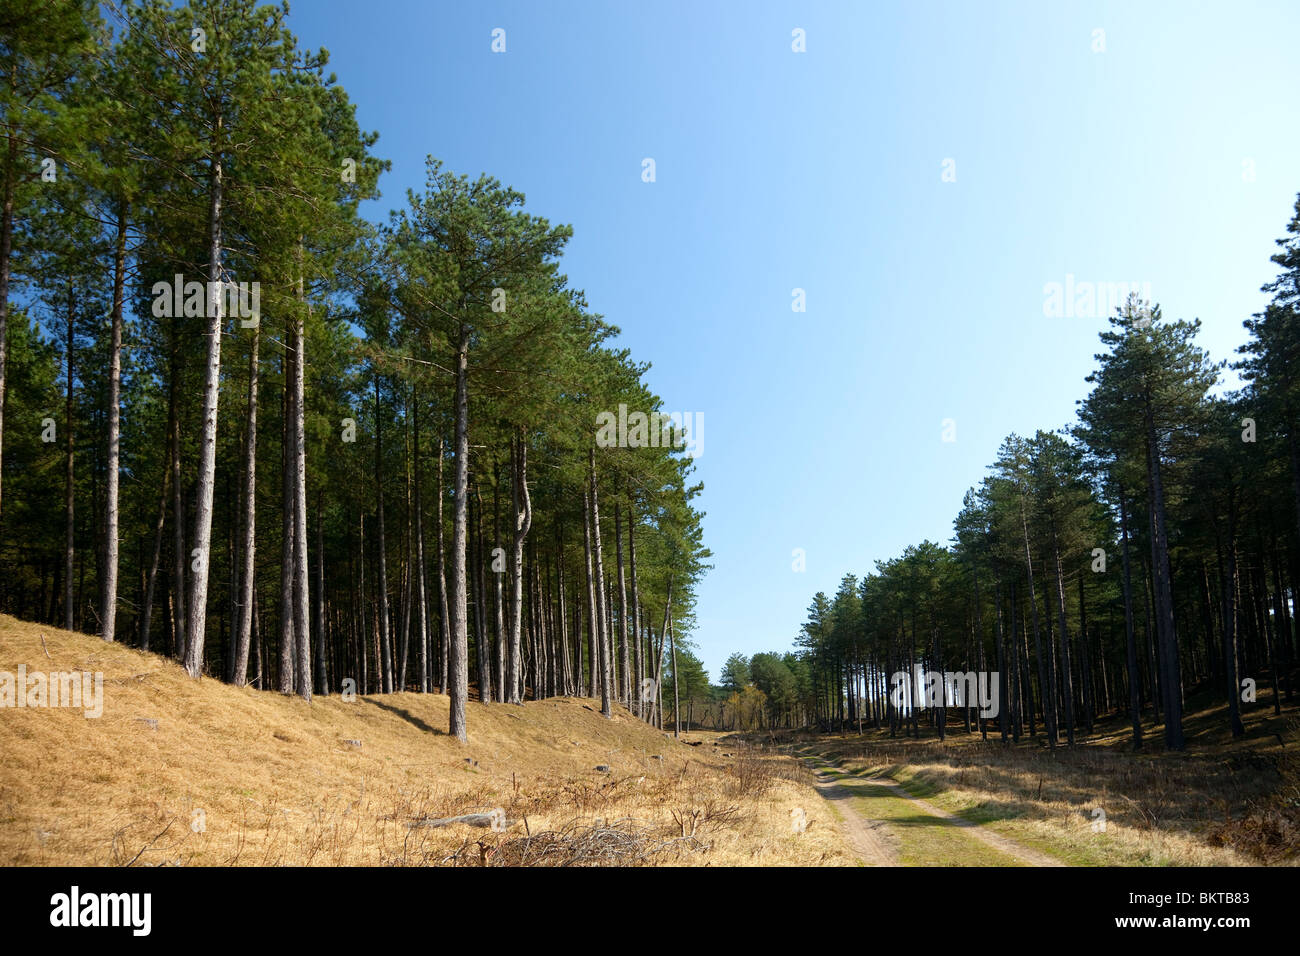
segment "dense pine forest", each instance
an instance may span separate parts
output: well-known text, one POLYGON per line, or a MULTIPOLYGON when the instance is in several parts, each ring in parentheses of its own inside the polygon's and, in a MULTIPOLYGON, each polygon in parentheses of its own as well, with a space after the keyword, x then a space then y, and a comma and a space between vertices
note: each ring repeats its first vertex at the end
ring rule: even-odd
MULTIPOLYGON (((12 0, 0 12, 3 222, 0 231, 0 610, 175 657, 191 674, 298 696, 433 690, 451 695, 450 733, 464 740, 470 688, 485 703, 584 694, 661 723, 663 675, 692 628, 696 583, 707 566, 686 424, 666 414, 637 362, 560 268, 571 230, 526 210, 524 196, 487 175, 470 179, 428 159, 427 185, 377 225, 360 215, 361 203, 378 198, 387 164, 321 50, 301 49, 281 9, 243 0, 197 0, 176 8, 163 0, 12 0), (658 441, 603 441, 597 424, 624 406, 647 417, 658 441)), ((1249 512, 1238 519, 1239 548, 1259 542, 1249 512)))
POLYGON ((1281 271, 1263 290, 1272 297, 1264 312, 1243 320, 1248 336, 1233 362, 1215 360, 1196 344, 1199 320, 1168 320, 1157 306, 1131 296, 1110 320, 1075 422, 1059 430, 1007 436, 983 481, 964 496, 950 546, 923 540, 861 577, 847 573, 834 596, 815 594, 795 654, 732 656, 726 673, 734 714, 756 725, 888 728, 891 735, 919 735, 922 721, 942 739, 949 716, 960 715, 961 730, 1015 740, 1042 733, 1050 746, 1069 745, 1100 716, 1122 714, 1132 721, 1132 747, 1142 749, 1144 714, 1164 726, 1164 749, 1185 749, 1183 722, 1189 694, 1200 691, 1223 707, 1233 736, 1242 736, 1245 709, 1292 709, 1295 693, 1300 566, 1300 206, 1272 258, 1281 271), (983 719, 970 688, 928 673, 996 672, 996 712, 983 719), (941 699, 944 706, 923 708, 922 693, 941 699), (1240 388, 1226 387, 1231 371, 1239 376, 1240 388))
MULTIPOLYGON (((950 546, 926 541, 814 598, 796 652, 731 657, 714 687, 689 642, 697 582, 708 565, 685 430, 665 413, 663 441, 602 442, 602 426, 622 405, 648 416, 663 409, 639 364, 560 268, 570 229, 526 211, 523 195, 491 178, 456 175, 430 156, 426 185, 378 225, 360 215, 389 168, 321 51, 303 50, 286 26, 287 10, 238 1, 89 3, 22 0, 3 13, 3 216, 0 237, 0 610, 173 656, 191 673, 295 695, 435 690, 491 702, 585 693, 663 725, 665 711, 688 726, 877 726, 915 734, 923 718, 945 733, 947 710, 895 706, 891 676, 904 671, 997 671, 1000 713, 982 721, 972 700, 962 723, 1012 739, 1041 732, 1054 747, 1105 714, 1128 713, 1139 748, 1143 711, 1164 723, 1166 748, 1180 749, 1187 692, 1210 687, 1239 735, 1243 707, 1281 708, 1294 699, 1296 582, 1300 575, 1300 325, 1300 204, 1279 245, 1269 308, 1244 322, 1249 337, 1232 364, 1242 388, 1223 388, 1227 367, 1196 346, 1197 321, 1166 320, 1158 306, 1132 297, 1112 319, 1074 424, 1006 439, 984 482, 965 495, 950 546)), ((463 706, 452 710, 452 732, 465 734, 463 706)))

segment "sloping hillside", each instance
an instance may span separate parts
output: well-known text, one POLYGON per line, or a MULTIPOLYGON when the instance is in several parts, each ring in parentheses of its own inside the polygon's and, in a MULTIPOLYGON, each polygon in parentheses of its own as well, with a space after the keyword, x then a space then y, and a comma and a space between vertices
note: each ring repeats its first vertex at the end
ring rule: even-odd
POLYGON ((400 694, 305 701, 208 679, 193 681, 170 659, 0 615, 0 673, 103 672, 102 716, 88 718, 83 707, 0 707, 0 863, 89 865, 462 864, 569 862, 692 864, 848 864, 829 813, 801 770, 787 760, 734 751, 733 745, 692 735, 700 747, 673 740, 623 711, 606 721, 591 700, 557 699, 516 706, 469 703, 470 743, 463 745, 447 735, 448 698, 440 695, 400 694), (430 828, 418 822, 498 808, 511 820, 505 833, 460 826, 430 828), (798 834, 790 821, 803 809, 810 826, 798 834))

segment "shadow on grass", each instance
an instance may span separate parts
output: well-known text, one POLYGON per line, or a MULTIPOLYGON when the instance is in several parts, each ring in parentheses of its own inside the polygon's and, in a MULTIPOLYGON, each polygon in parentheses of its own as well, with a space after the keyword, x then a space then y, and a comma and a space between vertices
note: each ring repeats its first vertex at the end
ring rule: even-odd
POLYGON ((379 701, 369 697, 362 697, 361 699, 383 710, 396 715, 424 732, 437 735, 446 736, 447 732, 436 729, 407 711, 379 701))

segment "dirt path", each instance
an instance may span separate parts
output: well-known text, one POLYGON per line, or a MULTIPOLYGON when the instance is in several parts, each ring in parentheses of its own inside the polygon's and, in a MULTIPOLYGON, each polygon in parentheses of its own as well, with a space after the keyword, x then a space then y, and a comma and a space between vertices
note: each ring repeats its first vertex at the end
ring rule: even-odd
POLYGON ((850 848, 864 864, 872 866, 889 866, 898 865, 898 855, 892 841, 888 837, 881 821, 870 822, 852 806, 853 784, 841 783, 817 770, 817 778, 814 784, 823 797, 830 802, 840 822, 840 828, 850 848))
POLYGON ((823 757, 805 757, 812 762, 817 777, 816 786, 825 798, 836 802, 850 846, 870 865, 897 865, 897 854, 883 822, 867 820, 854 806, 851 798, 861 794, 860 788, 878 788, 931 816, 944 820, 961 829, 963 833, 1028 866, 1045 867, 1065 866, 1063 862, 1042 852, 1026 847, 1010 839, 907 793, 902 787, 890 780, 846 774, 837 779, 828 772, 835 770, 823 757))

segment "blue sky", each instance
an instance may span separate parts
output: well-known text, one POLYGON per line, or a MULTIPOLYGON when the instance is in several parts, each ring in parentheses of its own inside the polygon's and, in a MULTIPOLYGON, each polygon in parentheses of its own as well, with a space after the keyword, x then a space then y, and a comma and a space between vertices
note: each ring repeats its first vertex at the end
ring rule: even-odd
POLYGON ((364 127, 382 134, 375 152, 393 162, 375 218, 421 186, 428 153, 459 173, 487 172, 526 194, 529 210, 576 229, 563 268, 639 359, 654 363, 648 379, 670 409, 703 413, 707 424, 697 468, 715 568, 700 585, 695 643, 714 680, 727 654, 789 648, 813 595, 924 538, 947 541, 964 490, 979 481, 1005 434, 1065 425, 1085 391, 1104 316, 1045 316, 1046 283, 1147 283, 1166 316, 1203 319, 1202 345, 1222 359, 1244 340, 1241 321, 1262 306, 1273 254, 1300 188, 1300 127, 1294 102, 1294 39, 1300 35, 1300 5, 1293 3, 574 3, 446 3, 421 0, 296 0, 289 23, 305 45, 326 47, 364 127), (506 52, 492 53, 492 30, 505 29, 506 52), (643 158, 655 159, 656 182, 641 181, 643 158), (793 288, 805 289, 806 312, 791 311, 793 288), (791 51, 793 29, 805 31, 806 53, 791 51), (955 421, 956 441, 942 442, 942 420, 955 421), (793 549, 806 552, 806 571, 792 571, 793 549), (942 181, 947 158, 956 181, 942 181))

